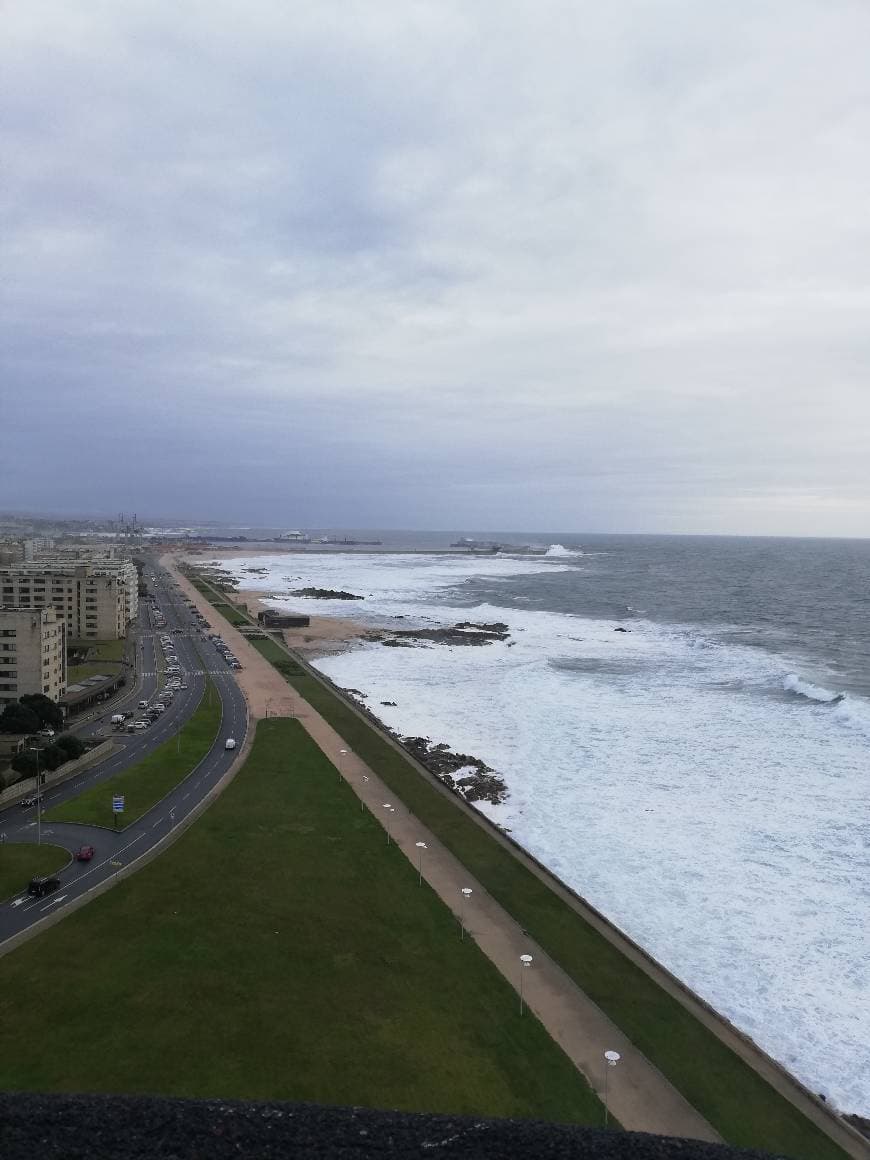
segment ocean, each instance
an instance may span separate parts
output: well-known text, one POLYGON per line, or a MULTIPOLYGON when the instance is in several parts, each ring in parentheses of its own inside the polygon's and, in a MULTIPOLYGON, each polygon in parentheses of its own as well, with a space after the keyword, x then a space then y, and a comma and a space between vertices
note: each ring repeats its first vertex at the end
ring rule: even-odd
POLYGON ((315 662, 338 685, 362 691, 371 710, 400 735, 425 736, 482 759, 502 776, 510 792, 502 805, 478 805, 512 836, 811 1088, 848 1113, 870 1114, 870 669, 870 541, 805 540, 588 535, 545 538, 516 533, 483 537, 547 546, 547 555, 470 555, 439 552, 455 535, 356 533, 417 554, 310 552, 269 557, 264 547, 225 562, 246 588, 278 593, 305 586, 350 590, 365 599, 351 602, 279 598, 270 604, 396 628, 501 621, 509 625, 509 639, 476 648, 429 643, 402 649, 371 642, 315 662), (244 572, 249 565, 269 568, 264 576, 244 572))

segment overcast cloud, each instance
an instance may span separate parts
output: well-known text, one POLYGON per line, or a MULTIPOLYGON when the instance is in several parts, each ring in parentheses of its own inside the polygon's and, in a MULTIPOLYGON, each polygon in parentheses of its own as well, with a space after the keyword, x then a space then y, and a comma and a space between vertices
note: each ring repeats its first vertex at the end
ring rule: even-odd
POLYGON ((870 525, 870 217, 870 8, 847 0, 613 0, 609 3, 377 0, 202 2, 21 0, 5 8, 0 60, 3 83, 3 370, 0 507, 117 511, 296 525, 869 535, 870 525))

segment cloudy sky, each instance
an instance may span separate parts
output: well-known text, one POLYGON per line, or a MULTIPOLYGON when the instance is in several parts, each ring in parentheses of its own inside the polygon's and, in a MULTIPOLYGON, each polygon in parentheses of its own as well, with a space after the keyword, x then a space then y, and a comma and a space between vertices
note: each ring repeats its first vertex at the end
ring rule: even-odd
POLYGON ((0 507, 206 518, 311 526, 870 535, 870 68, 870 10, 864 0, 537 0, 523 4, 492 0, 185 0, 11 0, 3 16, 2 344, 0 507))

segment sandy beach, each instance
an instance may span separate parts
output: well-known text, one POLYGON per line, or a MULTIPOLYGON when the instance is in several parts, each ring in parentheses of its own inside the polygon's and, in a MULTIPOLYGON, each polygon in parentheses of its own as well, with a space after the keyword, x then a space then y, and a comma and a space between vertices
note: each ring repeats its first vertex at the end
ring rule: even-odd
MULTIPOLYGON (((318 604, 315 600, 300 599, 294 611, 310 616, 311 623, 308 627, 283 629, 283 634, 286 644, 309 659, 339 653, 350 647, 354 640, 371 630, 371 626, 341 617, 320 616, 306 606, 318 604)), ((277 607, 268 592, 239 589, 235 594, 227 594, 229 599, 246 606, 249 613, 254 617, 264 608, 277 607)))

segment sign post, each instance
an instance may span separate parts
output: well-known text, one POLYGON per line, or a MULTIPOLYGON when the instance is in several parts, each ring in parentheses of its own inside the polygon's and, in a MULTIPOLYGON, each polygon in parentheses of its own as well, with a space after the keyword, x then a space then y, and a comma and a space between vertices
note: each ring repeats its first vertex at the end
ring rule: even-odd
POLYGON ((112 807, 114 824, 116 830, 118 823, 118 815, 124 813, 125 803, 125 795, 113 795, 112 802, 112 807))

